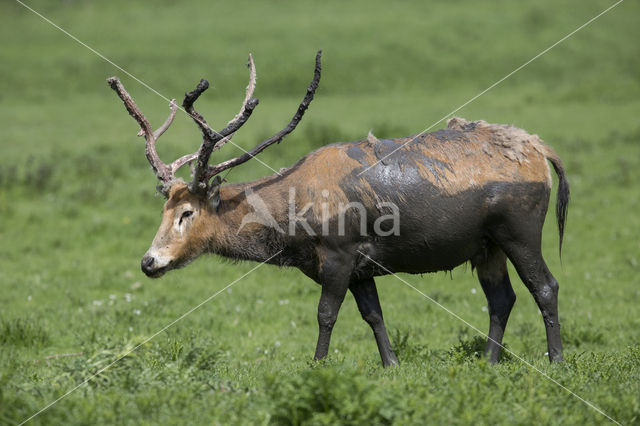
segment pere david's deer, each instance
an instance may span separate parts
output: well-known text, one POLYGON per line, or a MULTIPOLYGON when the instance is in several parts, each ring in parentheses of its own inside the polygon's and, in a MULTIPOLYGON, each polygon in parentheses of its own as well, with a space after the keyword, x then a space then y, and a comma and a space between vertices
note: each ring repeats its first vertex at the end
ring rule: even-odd
POLYGON ((203 141, 198 151, 165 165, 159 158, 155 146, 157 138, 170 126, 178 107, 172 100, 170 118, 155 132, 116 76, 107 80, 138 123, 146 140, 146 155, 160 183, 158 190, 167 197, 161 225, 140 266, 146 275, 154 278, 186 265, 203 253, 297 268, 322 286, 318 312, 319 334, 315 355, 316 360, 326 357, 333 327, 347 290, 351 291, 364 320, 372 328, 384 366, 398 364, 387 335, 374 277, 399 272, 414 274, 450 270, 468 260, 476 270, 489 305, 490 327, 485 353, 491 363, 498 360, 505 327, 516 297, 510 283, 506 262, 508 257, 536 301, 544 319, 550 362, 563 360, 557 305, 558 285, 541 255, 541 235, 551 191, 550 161, 560 179, 556 211, 561 247, 570 189, 560 158, 536 136, 511 126, 452 118, 445 129, 406 138, 380 140, 370 134, 366 140, 328 145, 314 151, 289 168, 255 181, 223 185, 219 173, 249 160, 293 131, 314 97, 320 78, 320 51, 316 58, 314 77, 298 110, 285 128, 244 154, 213 166, 207 163, 213 151, 219 150, 248 119, 259 101, 252 97, 255 84, 255 68, 249 56, 250 80, 240 112, 219 132, 213 131, 192 105, 209 85, 202 79, 194 91, 186 93, 182 106, 202 131, 203 141), (176 169, 195 160, 190 183, 175 177, 176 169))

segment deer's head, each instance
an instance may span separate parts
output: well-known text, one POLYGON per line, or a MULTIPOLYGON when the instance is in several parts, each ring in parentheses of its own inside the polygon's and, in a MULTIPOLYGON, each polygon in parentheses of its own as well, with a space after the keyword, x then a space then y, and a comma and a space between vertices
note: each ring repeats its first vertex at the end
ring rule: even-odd
POLYGON ((142 258, 141 267, 146 276, 157 278, 168 271, 185 265, 205 251, 208 246, 207 231, 215 221, 220 202, 220 186, 222 182, 219 173, 249 160, 274 143, 278 143, 296 128, 313 98, 319 82, 321 69, 321 50, 316 55, 314 77, 303 100, 288 125, 282 130, 242 155, 215 165, 208 165, 211 154, 230 141, 236 131, 245 124, 258 104, 258 99, 252 97, 257 79, 253 59, 249 56, 250 77, 241 111, 219 132, 213 130, 192 105, 210 85, 204 78, 193 91, 186 93, 182 106, 184 111, 189 114, 201 130, 203 141, 198 151, 179 158, 170 164, 163 163, 158 156, 155 145, 157 139, 169 128, 179 108, 173 99, 170 103, 171 112, 163 125, 155 131, 116 76, 107 80, 112 89, 118 94, 130 115, 137 121, 141 128, 138 136, 144 136, 146 141, 146 156, 160 183, 157 188, 167 199, 163 211, 162 221, 150 248, 142 258), (191 181, 187 183, 175 176, 176 171, 185 164, 195 162, 191 181))

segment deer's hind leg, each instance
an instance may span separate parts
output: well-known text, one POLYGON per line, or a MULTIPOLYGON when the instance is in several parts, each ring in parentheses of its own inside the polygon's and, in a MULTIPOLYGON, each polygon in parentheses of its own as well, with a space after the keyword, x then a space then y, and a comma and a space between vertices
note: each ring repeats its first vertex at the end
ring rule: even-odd
POLYGON ((549 188, 538 186, 521 187, 518 202, 502 205, 502 218, 493 228, 492 236, 514 266, 523 282, 533 296, 542 314, 547 336, 548 355, 551 362, 563 360, 559 318, 558 313, 558 283, 549 270, 543 258, 541 249, 542 229, 548 204, 549 188))
POLYGON ((509 257, 520 277, 533 296, 543 317, 547 337, 548 357, 551 362, 563 361, 563 352, 558 311, 558 295, 559 285, 549 270, 539 249, 533 248, 527 244, 521 244, 517 242, 511 242, 504 247, 509 257))

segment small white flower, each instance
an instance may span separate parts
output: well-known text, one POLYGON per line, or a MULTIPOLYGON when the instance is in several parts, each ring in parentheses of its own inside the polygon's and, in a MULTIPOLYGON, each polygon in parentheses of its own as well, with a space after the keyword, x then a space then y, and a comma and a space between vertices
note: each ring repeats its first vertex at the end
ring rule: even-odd
POLYGON ((94 306, 101 306, 103 303, 103 301, 99 300, 94 300, 93 303, 94 306))
POLYGON ((476 288, 472 288, 471 291, 472 294, 476 294, 477 292, 476 288))
POLYGON ((137 309, 134 309, 133 312, 135 315, 139 315, 141 314, 141 310, 137 309))
POLYGON ((293 328, 296 328, 296 323, 293 321, 290 322, 290 323, 293 328))
POLYGON ((262 304, 263 302, 263 300, 261 299, 257 299, 256 303, 258 304, 262 304))
POLYGON ((284 300, 279 300, 279 304, 281 305, 285 305, 289 303, 289 300, 287 299, 282 299, 284 300))
POLYGON ((487 312, 488 310, 487 306, 482 306, 482 308, 481 308, 483 312, 487 312))
POLYGON ((338 349, 334 349, 334 353, 339 353, 339 350, 338 349))
POLYGON ((110 294, 109 297, 110 300, 114 300, 116 299, 116 295, 114 294, 110 294))
POLYGON ((279 347, 281 346, 281 342, 280 341, 276 341, 275 343, 275 347, 279 347))
POLYGON ((240 306, 236 305, 235 307, 235 311, 238 312, 240 312, 241 308, 240 310, 240 306))
POLYGON ((127 302, 131 302, 132 298, 132 295, 130 293, 126 293, 125 292, 124 297, 126 301, 127 302))
POLYGON ((31 301, 32 300, 32 296, 30 294, 27 298, 28 301, 31 301))
POLYGON ((133 331, 133 327, 129 327, 129 332, 132 332, 133 331))

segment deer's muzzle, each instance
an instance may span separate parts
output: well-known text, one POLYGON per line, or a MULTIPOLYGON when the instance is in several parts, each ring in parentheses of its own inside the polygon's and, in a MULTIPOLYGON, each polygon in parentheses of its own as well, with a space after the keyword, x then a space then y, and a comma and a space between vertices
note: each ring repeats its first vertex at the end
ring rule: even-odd
POLYGON ((168 269, 168 265, 163 266, 159 264, 153 256, 146 254, 141 261, 141 268, 144 273, 149 277, 153 278, 157 278, 163 275, 168 269))

